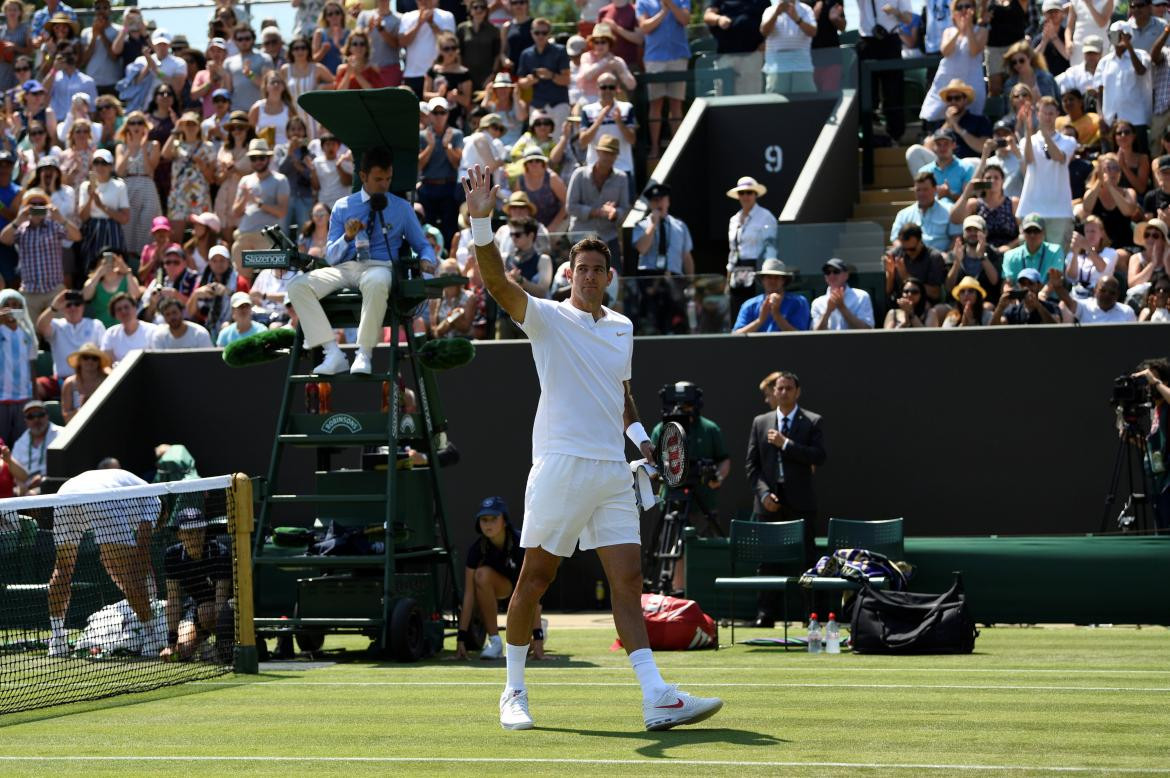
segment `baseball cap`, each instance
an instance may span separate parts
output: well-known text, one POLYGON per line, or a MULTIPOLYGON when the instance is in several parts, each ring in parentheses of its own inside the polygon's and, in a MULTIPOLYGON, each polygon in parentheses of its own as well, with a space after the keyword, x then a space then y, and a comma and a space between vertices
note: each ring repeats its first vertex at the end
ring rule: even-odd
POLYGON ((113 165, 113 158, 109 150, 105 149, 97 149, 93 155, 93 162, 102 162, 108 165, 113 165))
POLYGON ((177 512, 175 519, 176 527, 181 530, 201 529, 208 526, 207 519, 199 508, 187 507, 177 512))
POLYGON ((830 269, 835 269, 841 271, 848 271, 849 269, 845 261, 839 258, 832 258, 823 264, 822 271, 826 272, 830 269))
POLYGON ((84 303, 85 301, 81 291, 70 290, 65 292, 63 299, 67 302, 80 303, 84 303))
POLYGON ((164 230, 168 231, 172 228, 168 218, 162 215, 153 218, 151 225, 151 233, 155 232, 159 230, 164 230))
POLYGON ((11 152, 5 151, 0 151, 0 164, 7 163, 14 165, 15 159, 11 152))
POLYGON ((963 222, 963 229, 974 228, 986 232, 986 223, 983 217, 976 214, 973 214, 966 217, 963 222))
POLYGON ((220 88, 212 91, 211 97, 213 100, 219 98, 230 99, 230 91, 224 88, 220 88))
POLYGON ((33 93, 45 91, 43 85, 38 81, 34 79, 30 79, 22 84, 21 88, 25 92, 29 92, 33 93))
POLYGON ((172 41, 172 37, 165 29, 159 28, 153 34, 151 38, 152 44, 156 44, 165 43, 169 45, 172 41))
POLYGON ((23 404, 22 411, 23 413, 35 408, 46 408, 45 403, 41 400, 33 398, 23 404))
POLYGON ((1083 52, 1090 53, 1102 53, 1104 45, 1104 42, 1101 36, 1091 35, 1085 38, 1082 45, 1083 52))
POLYGON ((643 194, 645 198, 652 199, 670 195, 672 193, 669 185, 662 183, 653 183, 645 189, 643 194))
MULTIPOLYGON (((1158 170, 1170 169, 1170 154, 1158 157, 1156 161, 1158 170)), ((0 154, 0 161, 3 161, 3 156, 0 154)))
POLYGON ((180 256, 185 256, 183 248, 177 243, 170 243, 164 251, 164 255, 176 254, 180 256))
POLYGON ((230 259, 230 252, 226 246, 220 245, 216 245, 211 247, 208 253, 208 258, 217 257, 217 256, 230 259))
POLYGON ((481 517, 489 515, 502 515, 506 520, 508 517, 508 510, 506 502, 501 496, 493 496, 484 499, 481 503, 476 515, 477 520, 481 517))
POLYGON ((932 139, 937 140, 942 139, 949 140, 952 142, 956 142, 956 137, 953 131, 945 127, 937 130, 931 135, 932 139))
POLYGON ((1038 269, 1034 268, 1024 268, 1017 273, 1016 280, 1028 280, 1035 283, 1042 283, 1042 277, 1038 269))
POLYGON ((1001 132, 1014 133, 1014 122, 1008 119, 999 119, 993 126, 993 132, 1001 132))
POLYGON ((429 112, 433 113, 435 111, 440 109, 444 111, 449 110, 450 105, 447 99, 442 97, 435 97, 428 101, 427 105, 429 112))
POLYGON ((1037 228, 1043 232, 1045 228, 1045 223, 1042 217, 1035 213, 1030 213, 1024 217, 1021 223, 1021 230, 1026 232, 1030 228, 1037 228))
POLYGON ((237 307, 246 306, 251 306, 251 299, 248 293, 240 291, 237 291, 230 296, 230 305, 233 309, 237 307))
POLYGON ((1132 24, 1125 20, 1119 20, 1112 23, 1109 28, 1109 33, 1118 35, 1123 34, 1132 37, 1134 33, 1134 28, 1132 24))
POLYGON ((1051 10, 1062 10, 1064 6, 1061 0, 1044 0, 1042 7, 1042 12, 1047 12, 1051 10))
POLYGON ((210 40, 208 44, 208 48, 218 48, 222 49, 226 51, 227 47, 225 39, 221 37, 215 37, 210 40))

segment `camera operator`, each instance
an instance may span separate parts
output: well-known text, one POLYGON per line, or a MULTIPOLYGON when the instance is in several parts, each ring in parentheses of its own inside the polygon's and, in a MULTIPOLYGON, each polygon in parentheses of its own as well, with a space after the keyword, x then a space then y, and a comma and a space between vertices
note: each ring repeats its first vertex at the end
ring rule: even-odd
MULTIPOLYGON (((774 521, 805 520, 805 546, 806 568, 817 560, 814 540, 817 508, 813 479, 814 468, 826 461, 821 416, 799 406, 800 380, 793 372, 781 372, 771 386, 777 409, 755 417, 748 442, 746 478, 753 491, 755 516, 758 521, 774 521)), ((780 596, 777 592, 762 592, 758 601, 758 614, 755 626, 765 628, 773 627, 780 596)), ((760 566, 760 575, 781 572, 766 564, 760 566)))
MULTIPOLYGON (((683 381, 663 386, 659 392, 663 406, 663 418, 651 431, 651 443, 657 450, 665 422, 674 421, 682 425, 686 432, 687 460, 690 466, 687 481, 680 487, 688 495, 686 515, 678 518, 697 529, 700 535, 723 537, 725 533, 719 522, 716 506, 718 497, 717 492, 730 471, 731 461, 724 444, 722 432, 718 424, 701 415, 703 390, 692 382, 683 381)), ((681 556, 674 569, 673 586, 676 591, 685 588, 684 568, 681 556)), ((680 489, 671 489, 663 482, 659 495, 665 504, 674 498, 680 489)), ((662 510, 670 510, 668 503, 662 510)))
MULTIPOLYGON (((701 415, 703 391, 700 387, 690 382, 683 381, 663 386, 659 393, 663 403, 663 417, 652 430, 651 441, 657 450, 665 421, 677 421, 687 432, 686 444, 690 473, 688 480, 695 480, 692 508, 691 517, 703 516, 699 523, 693 524, 702 535, 723 534, 718 522, 716 508, 717 492, 730 471, 731 460, 726 450, 721 429, 716 423, 701 415)), ((663 483, 660 496, 665 497, 667 488, 663 483)))
POLYGON ((1144 378, 1148 383, 1152 400, 1151 421, 1146 441, 1149 454, 1145 459, 1144 466, 1150 480, 1152 488, 1155 527, 1159 534, 1170 531, 1170 480, 1167 476, 1166 463, 1170 458, 1170 389, 1170 360, 1160 358, 1146 360, 1139 364, 1140 370, 1132 375, 1136 379, 1144 378))

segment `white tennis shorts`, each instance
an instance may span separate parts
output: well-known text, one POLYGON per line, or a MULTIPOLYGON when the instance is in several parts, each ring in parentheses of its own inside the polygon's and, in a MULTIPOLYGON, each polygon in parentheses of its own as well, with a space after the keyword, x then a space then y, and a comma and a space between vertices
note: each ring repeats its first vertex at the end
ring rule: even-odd
POLYGON ((526 486, 524 518, 521 534, 521 546, 526 548, 539 547, 560 557, 570 557, 579 541, 581 550, 624 544, 640 544, 640 529, 630 468, 627 462, 590 460, 562 454, 549 454, 536 461, 531 468, 526 486))
POLYGON ((79 545, 86 532, 92 529, 97 545, 115 544, 132 546, 136 544, 136 535, 139 524, 144 522, 154 525, 159 515, 160 503, 158 497, 144 497, 83 504, 56 508, 54 513, 53 536, 55 545, 79 545))

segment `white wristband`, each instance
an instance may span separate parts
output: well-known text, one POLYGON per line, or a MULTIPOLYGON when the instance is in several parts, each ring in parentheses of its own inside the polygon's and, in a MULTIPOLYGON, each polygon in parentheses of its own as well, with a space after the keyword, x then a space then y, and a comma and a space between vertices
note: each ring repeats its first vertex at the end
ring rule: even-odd
POLYGON ((640 422, 634 422, 627 427, 626 432, 627 437, 640 449, 643 442, 651 442, 643 426, 640 422))
POLYGON ((494 234, 491 228, 491 217, 471 217, 471 227, 474 244, 478 246, 486 246, 494 243, 494 234))

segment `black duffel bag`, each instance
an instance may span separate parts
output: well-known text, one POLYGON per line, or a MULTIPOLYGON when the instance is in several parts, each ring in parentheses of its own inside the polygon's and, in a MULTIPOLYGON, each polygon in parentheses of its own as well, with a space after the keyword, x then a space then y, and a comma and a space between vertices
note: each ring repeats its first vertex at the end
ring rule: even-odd
POLYGON ((954 585, 942 595, 874 590, 865 582, 854 598, 851 621, 851 647, 855 653, 916 654, 951 653, 972 653, 978 632, 967 610, 961 574, 956 571, 954 585))

